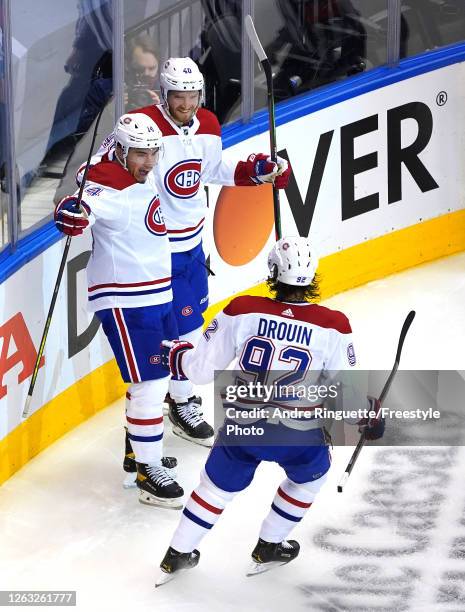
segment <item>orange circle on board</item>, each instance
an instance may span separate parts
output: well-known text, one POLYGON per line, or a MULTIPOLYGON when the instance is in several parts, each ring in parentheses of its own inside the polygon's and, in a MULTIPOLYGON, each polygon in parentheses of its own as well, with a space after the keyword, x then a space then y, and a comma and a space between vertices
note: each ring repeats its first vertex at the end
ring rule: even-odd
POLYGON ((272 185, 262 185, 258 187, 223 187, 218 197, 215 209, 213 223, 213 231, 215 243, 218 252, 224 261, 233 266, 245 265, 256 257, 264 247, 274 226, 272 185))

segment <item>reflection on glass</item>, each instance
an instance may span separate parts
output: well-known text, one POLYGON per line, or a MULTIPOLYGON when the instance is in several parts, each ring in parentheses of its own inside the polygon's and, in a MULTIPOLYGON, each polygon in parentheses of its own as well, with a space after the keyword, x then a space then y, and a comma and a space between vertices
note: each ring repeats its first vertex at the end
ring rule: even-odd
POLYGON ((99 111, 108 101, 112 92, 112 62, 111 57, 112 27, 111 0, 78 0, 74 2, 56 2, 52 0, 33 3, 23 1, 11 3, 13 47, 13 81, 15 108, 16 156, 20 209, 20 227, 23 231, 45 220, 52 212, 55 192, 64 176, 68 161, 78 141, 89 129, 99 111))
MULTIPOLYGON (((276 100, 280 101, 329 83, 359 74, 386 61, 387 19, 387 0, 255 0, 255 20, 258 33, 273 64, 276 100)), ((256 75, 255 108, 262 108, 266 102, 266 92, 264 76, 257 70, 256 75)))
POLYGON ((241 84, 241 53, 242 47, 241 38, 242 4, 239 0, 231 0, 227 2, 215 2, 215 0, 204 0, 202 4, 205 15, 200 38, 202 52, 201 65, 206 81, 206 107, 213 111, 218 117, 220 123, 225 123, 238 118, 240 110, 241 84))
POLYGON ((461 0, 402 0, 401 5, 405 44, 404 56, 414 55, 450 44, 462 41, 465 36, 465 3, 461 0))
POLYGON ((8 207, 8 199, 6 177, 6 165, 7 161, 6 150, 6 128, 5 121, 6 117, 5 110, 5 64, 3 34, 3 22, 2 24, 3 13, 2 0, 0 0, 0 213, 1 217, 0 226, 0 247, 3 247, 8 241, 7 215, 8 207))
POLYGON ((205 78, 205 106, 216 114, 221 124, 239 117, 241 90, 241 0, 197 0, 173 2, 169 0, 161 1, 159 11, 151 13, 148 8, 145 12, 145 17, 134 21, 134 11, 130 12, 131 0, 125 0, 125 109, 129 110, 150 104, 152 99, 156 103, 155 95, 159 96, 158 76, 155 72, 155 64, 161 64, 170 57, 190 57, 198 64, 205 78))
POLYGON ((159 52, 154 41, 149 34, 142 33, 132 38, 128 37, 126 41, 125 57, 126 61, 124 99, 124 104, 126 112, 153 104, 160 104, 158 75, 159 69, 159 52))

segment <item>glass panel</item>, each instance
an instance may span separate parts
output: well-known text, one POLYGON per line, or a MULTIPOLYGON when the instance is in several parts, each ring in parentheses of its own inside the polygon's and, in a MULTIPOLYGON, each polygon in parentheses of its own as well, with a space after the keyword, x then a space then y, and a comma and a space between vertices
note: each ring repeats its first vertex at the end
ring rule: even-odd
POLYGON ((241 44, 242 2, 238 0, 229 0, 225 2, 211 1, 203 1, 204 16, 200 40, 202 55, 201 63, 206 80, 206 107, 213 110, 222 124, 235 120, 240 117, 241 89, 241 44))
MULTIPOLYGON (((353 76, 366 70, 386 63, 387 53, 387 0, 255 0, 255 22, 258 34, 273 65, 276 101, 283 100, 326 84, 353 76)), ((263 108, 266 104, 266 79, 256 64, 255 109, 263 108)))
POLYGON ((1 217, 0 222, 0 248, 7 244, 9 239, 8 234, 8 203, 7 168, 8 162, 6 148, 6 114, 5 109, 6 105, 5 78, 5 62, 3 32, 3 2, 0 0, 0 213, 1 217))
POLYGON ((124 95, 125 109, 129 110, 159 101, 159 91, 158 70, 168 57, 188 56, 197 62, 205 78, 205 106, 217 115, 221 123, 229 122, 240 115, 241 25, 241 0, 193 0, 146 2, 146 9, 135 15, 133 0, 125 0, 125 91, 124 95))
MULTIPOLYGON (((57 194, 67 180, 67 192, 76 190, 73 177, 67 177, 66 171, 78 143, 86 141, 86 135, 101 107, 109 101, 112 91, 112 63, 111 59, 112 29, 111 0, 82 0, 63 2, 44 0, 33 2, 29 0, 15 0, 11 3, 13 59, 14 115, 17 171, 20 196, 20 227, 23 232, 50 217, 57 194)), ((81 163, 87 156, 88 143, 84 154, 77 154, 81 163)))
POLYGON ((465 0, 402 0, 402 14, 405 45, 405 56, 409 56, 464 40, 465 36, 465 0))

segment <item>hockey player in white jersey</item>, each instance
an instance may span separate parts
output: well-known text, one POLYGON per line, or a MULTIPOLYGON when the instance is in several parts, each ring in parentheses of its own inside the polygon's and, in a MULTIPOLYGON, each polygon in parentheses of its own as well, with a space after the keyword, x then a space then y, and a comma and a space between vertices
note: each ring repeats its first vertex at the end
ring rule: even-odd
MULTIPOLYGON (((350 369, 356 365, 350 324, 345 314, 308 302, 318 296, 318 285, 315 277, 317 259, 307 239, 298 237, 288 237, 277 242, 267 259, 270 273, 268 284, 274 298, 243 296, 233 299, 208 327, 195 348, 184 342, 165 342, 162 351, 162 361, 168 363, 173 374, 188 377, 196 384, 209 383, 217 372, 225 370, 232 362, 245 380, 252 375, 255 385, 261 380, 282 389, 308 377, 350 369)), ((201 540, 216 523, 228 502, 251 483, 256 469, 261 461, 274 461, 284 469, 286 477, 277 490, 269 512, 262 524, 258 541, 252 553, 253 562, 250 573, 260 573, 275 564, 287 563, 299 554, 299 543, 287 538, 294 526, 301 521, 326 479, 330 464, 330 455, 325 431, 321 420, 308 416, 316 406, 305 406, 306 400, 299 400, 298 405, 304 416, 284 420, 279 423, 262 420, 257 422, 265 431, 265 437, 244 435, 236 439, 228 435, 226 424, 221 428, 200 478, 200 483, 191 495, 161 565, 162 573, 156 584, 167 582, 177 570, 194 567, 198 562, 200 554, 197 548, 201 540), (278 429, 287 433, 277 435, 278 429)), ((358 423, 370 440, 382 437, 384 430, 384 420, 365 419, 358 423)), ((270 404, 280 407, 282 396, 277 391, 270 404)), ((368 409, 375 409, 377 401, 369 398, 368 409)), ((257 401, 246 400, 249 409, 257 407, 257 401)))
MULTIPOLYGON (((265 154, 250 154, 246 161, 234 162, 222 160, 221 128, 215 115, 201 106, 203 99, 204 79, 196 64, 189 58, 171 58, 163 64, 160 77, 162 103, 138 109, 131 112, 144 113, 156 122, 163 134, 164 153, 154 170, 163 205, 163 210, 172 252, 173 300, 180 338, 195 344, 201 335, 204 312, 208 306, 208 276, 202 244, 202 233, 207 211, 206 196, 202 184, 210 183, 233 186, 250 186, 273 182, 279 188, 286 188, 290 173, 287 161, 280 158, 276 164, 265 154)), ((210 447, 214 430, 202 419, 201 398, 194 396, 192 383, 188 380, 174 381, 170 383, 170 404, 169 417, 173 424, 173 433, 210 447)), ((102 144, 97 156, 111 157, 113 153, 113 139, 111 135, 102 144)))
POLYGON ((113 160, 104 159, 89 169, 80 210, 75 195, 66 197, 56 206, 55 219, 58 230, 75 237, 91 226, 93 242, 92 253, 87 267, 89 311, 96 313, 108 338, 124 381, 130 383, 127 394, 127 428, 137 464, 137 485, 140 490, 140 502, 148 504, 180 508, 183 490, 171 476, 176 459, 162 456, 163 440, 163 402, 168 389, 169 375, 160 364, 159 342, 169 333, 178 336, 177 324, 172 307, 171 264, 170 246, 152 171, 157 162, 162 144, 162 135, 156 124, 145 114, 125 114, 117 122, 114 133, 116 148, 113 160))

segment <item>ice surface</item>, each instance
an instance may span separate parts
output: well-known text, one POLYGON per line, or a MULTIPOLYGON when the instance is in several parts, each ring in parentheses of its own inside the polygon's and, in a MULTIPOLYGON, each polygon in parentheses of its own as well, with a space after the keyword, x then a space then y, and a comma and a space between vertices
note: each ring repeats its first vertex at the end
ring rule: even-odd
MULTIPOLYGON (((179 517, 179 511, 153 508, 138 504, 136 491, 122 489, 123 401, 117 402, 58 441, 0 487, 0 590, 77 590, 77 610, 152 611, 295 611, 455 611, 465 611, 465 498, 464 477, 465 451, 461 448, 365 448, 342 495, 335 488, 353 449, 334 448, 331 476, 310 511, 291 535, 301 542, 301 554, 292 564, 251 578, 244 577, 260 525, 283 475, 277 466, 262 463, 251 486, 229 505, 216 526, 201 544, 200 566, 157 590, 153 587, 157 569, 179 517)), ((465 254, 459 254, 373 283, 327 300, 327 305, 344 311, 352 320, 361 367, 391 369, 401 325, 410 308, 418 311, 403 350, 402 367, 416 369, 443 368, 464 369, 465 309, 465 254)), ((188 494, 195 485, 209 450, 174 437, 166 425, 166 453, 179 457, 179 479, 188 494)), ((209 392, 204 387, 201 394, 207 399, 209 392)))

